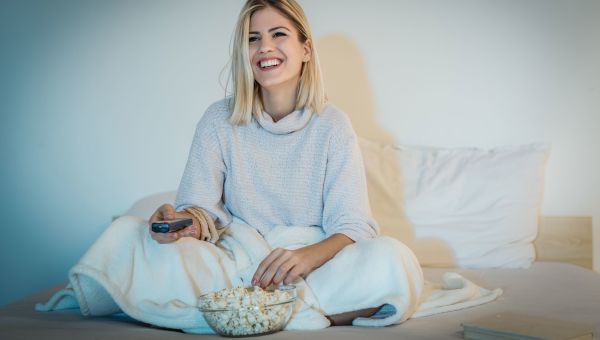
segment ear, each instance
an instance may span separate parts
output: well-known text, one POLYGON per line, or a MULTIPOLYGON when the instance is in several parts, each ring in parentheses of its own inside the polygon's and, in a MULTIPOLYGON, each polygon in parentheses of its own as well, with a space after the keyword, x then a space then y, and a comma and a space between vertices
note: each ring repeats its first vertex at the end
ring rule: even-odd
POLYGON ((303 47, 304 53, 302 58, 303 62, 307 62, 311 59, 312 53, 312 41, 309 39, 308 39, 304 42, 303 47))

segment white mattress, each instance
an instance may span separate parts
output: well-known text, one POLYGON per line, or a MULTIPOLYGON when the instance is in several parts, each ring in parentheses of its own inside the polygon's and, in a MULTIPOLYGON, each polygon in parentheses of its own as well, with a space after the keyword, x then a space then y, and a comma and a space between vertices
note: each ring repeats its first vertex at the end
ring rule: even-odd
MULTIPOLYGON (((266 337, 270 339, 365 339, 452 339, 461 338, 461 323, 484 315, 508 311, 569 321, 588 323, 596 328, 596 337, 600 332, 600 274, 574 265, 548 262, 537 262, 529 269, 463 270, 458 271, 481 286, 489 288, 504 288, 504 294, 496 301, 469 309, 417 319, 410 319, 402 324, 383 328, 364 328, 344 326, 309 332, 280 332, 266 337)), ((218 336, 203 336, 188 334, 175 330, 159 329, 122 316, 95 318, 83 318, 77 310, 59 312, 39 313, 34 311, 34 303, 45 301, 56 291, 62 288, 63 284, 48 289, 0 309, 0 339, 33 339, 37 338, 50 339, 141 339, 146 340, 171 338, 218 339, 218 336)), ((425 268, 424 272, 428 280, 437 281, 447 269, 425 268)))

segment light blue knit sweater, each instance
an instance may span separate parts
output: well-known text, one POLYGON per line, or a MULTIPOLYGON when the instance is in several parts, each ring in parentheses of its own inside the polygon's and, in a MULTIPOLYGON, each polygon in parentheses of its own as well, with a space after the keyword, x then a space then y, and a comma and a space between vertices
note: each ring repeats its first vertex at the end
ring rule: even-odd
POLYGON ((327 237, 335 233, 341 233, 356 241, 360 239, 373 238, 379 234, 379 226, 372 217, 367 192, 365 170, 356 135, 346 114, 329 104, 320 116, 306 109, 294 111, 275 123, 265 111, 257 121, 253 116, 250 124, 243 126, 234 126, 229 123, 228 99, 224 99, 211 105, 197 124, 187 163, 176 195, 175 208, 177 212, 191 206, 201 207, 215 219, 218 225, 227 226, 232 220, 232 214, 254 227, 263 235, 276 225, 309 225, 322 227, 327 237))

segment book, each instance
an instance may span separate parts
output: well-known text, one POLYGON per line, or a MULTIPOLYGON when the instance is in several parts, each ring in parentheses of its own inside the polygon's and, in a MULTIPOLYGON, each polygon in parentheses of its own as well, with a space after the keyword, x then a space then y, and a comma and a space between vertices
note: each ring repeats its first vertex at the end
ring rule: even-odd
POLYGON ((594 327, 590 325, 568 321, 545 318, 537 316, 526 315, 509 312, 504 312, 495 315, 487 316, 470 321, 462 323, 465 339, 480 340, 494 340, 503 339, 526 340, 594 340, 594 327))

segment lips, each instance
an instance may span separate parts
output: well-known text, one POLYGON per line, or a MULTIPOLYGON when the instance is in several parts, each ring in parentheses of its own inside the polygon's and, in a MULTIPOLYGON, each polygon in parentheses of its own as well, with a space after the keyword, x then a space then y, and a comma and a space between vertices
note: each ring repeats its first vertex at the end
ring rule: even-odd
POLYGON ((267 72, 278 68, 282 65, 284 61, 282 59, 278 58, 261 58, 256 64, 257 68, 261 71, 267 72))

